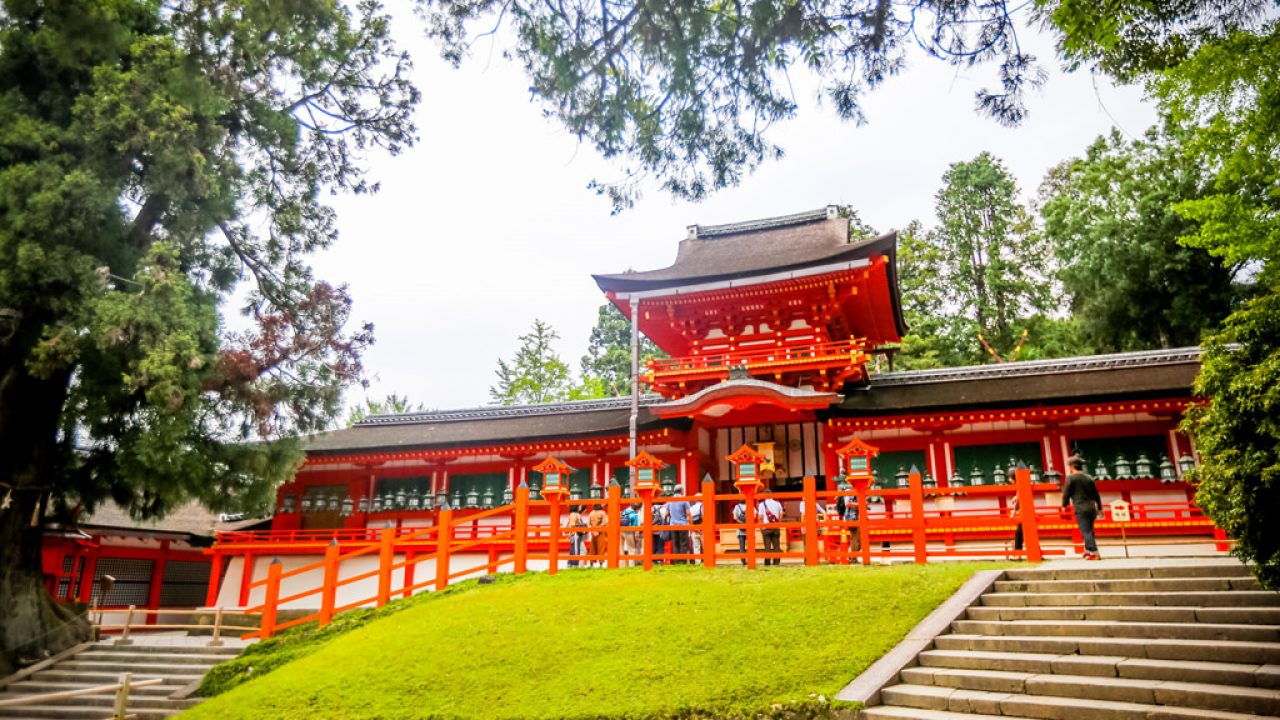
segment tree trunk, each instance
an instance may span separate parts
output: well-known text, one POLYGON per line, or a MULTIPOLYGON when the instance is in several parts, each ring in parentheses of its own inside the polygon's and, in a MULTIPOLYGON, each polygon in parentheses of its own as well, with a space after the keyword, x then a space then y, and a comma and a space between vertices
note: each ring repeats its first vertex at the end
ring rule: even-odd
POLYGON ((0 346, 0 502, 8 495, 10 505, 0 513, 0 676, 9 674, 18 665, 60 651, 88 637, 89 626, 80 609, 55 603, 44 587, 42 568, 43 513, 48 499, 61 490, 58 436, 59 420, 67 394, 69 370, 44 379, 31 376, 26 366, 31 331, 29 327, 9 344, 0 346))

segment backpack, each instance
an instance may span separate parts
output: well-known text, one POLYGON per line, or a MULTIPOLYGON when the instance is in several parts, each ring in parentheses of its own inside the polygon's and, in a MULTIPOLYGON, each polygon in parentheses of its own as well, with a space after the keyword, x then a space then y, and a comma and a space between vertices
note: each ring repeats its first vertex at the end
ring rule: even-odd
POLYGON ((745 515, 745 505, 739 504, 733 508, 733 517, 736 523, 745 523, 746 518, 745 515))
POLYGON ((638 513, 633 509, 628 507, 621 514, 621 525, 629 527, 637 526, 639 523, 638 513))
POLYGON ((774 513, 771 507, 771 502, 776 502, 766 499, 760 503, 761 514, 763 518, 763 523, 776 523, 779 519, 778 515, 774 513))

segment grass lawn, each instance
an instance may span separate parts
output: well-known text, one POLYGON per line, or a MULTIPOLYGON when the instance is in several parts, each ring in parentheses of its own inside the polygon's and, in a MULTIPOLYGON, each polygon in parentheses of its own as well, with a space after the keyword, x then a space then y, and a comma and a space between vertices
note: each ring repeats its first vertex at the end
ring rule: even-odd
POLYGON ((331 718, 335 720, 419 718, 666 718, 754 716, 823 717, 828 712, 816 696, 830 697, 892 646, 976 571, 1001 565, 939 562, 931 565, 790 567, 761 569, 679 567, 613 570, 572 570, 557 575, 503 576, 492 585, 468 584, 441 595, 411 598, 404 609, 370 621, 350 614, 348 631, 300 632, 298 642, 284 641, 238 661, 270 667, 274 653, 298 658, 212 699, 179 716, 184 720, 331 718))

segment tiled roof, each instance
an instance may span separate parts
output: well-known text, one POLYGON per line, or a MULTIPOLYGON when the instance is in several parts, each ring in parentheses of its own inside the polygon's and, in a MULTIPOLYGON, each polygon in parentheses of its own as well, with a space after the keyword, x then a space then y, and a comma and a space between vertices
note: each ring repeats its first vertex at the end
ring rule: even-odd
POLYGON ((1197 363, 1202 352, 1199 347, 1189 347, 1054 359, 887 373, 871 376, 872 388, 929 383, 954 382, 1005 377, 1024 377, 1094 370, 1104 370, 1133 367, 1149 367, 1197 363))

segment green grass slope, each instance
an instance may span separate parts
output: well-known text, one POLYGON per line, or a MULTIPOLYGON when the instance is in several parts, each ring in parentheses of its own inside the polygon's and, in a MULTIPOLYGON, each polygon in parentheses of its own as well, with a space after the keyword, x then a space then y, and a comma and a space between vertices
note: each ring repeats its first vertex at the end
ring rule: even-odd
MULTIPOLYGON (((647 573, 637 570, 573 570, 552 578, 540 573, 460 588, 371 621, 350 622, 350 631, 313 634, 280 644, 281 652, 297 659, 181 714, 181 720, 228 720, 456 718, 460 719, 826 717, 830 707, 823 702, 896 643, 976 570, 997 566, 967 563, 941 563, 926 566, 778 568, 761 569, 670 567, 647 573)), ((273 653, 261 653, 263 667, 271 666, 273 653)))

